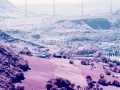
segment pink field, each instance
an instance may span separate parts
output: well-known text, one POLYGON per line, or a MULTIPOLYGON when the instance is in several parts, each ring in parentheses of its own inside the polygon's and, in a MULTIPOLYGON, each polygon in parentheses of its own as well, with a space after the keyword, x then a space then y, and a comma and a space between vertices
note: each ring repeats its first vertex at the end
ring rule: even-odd
POLYGON ((46 59, 42 59, 34 57, 32 57, 24 56, 25 59, 28 60, 31 70, 28 70, 30 71, 24 73, 26 78, 22 83, 15 84, 18 85, 23 85, 25 86, 25 90, 45 90, 44 85, 45 87, 46 81, 47 81, 51 78, 54 78, 55 76, 54 72, 57 67, 57 65, 56 65, 51 62, 50 62, 46 59))
MULTIPOLYGON (((92 76, 92 78, 94 81, 98 81, 100 74, 100 73, 104 73, 104 69, 103 71, 102 66, 101 64, 95 64, 95 67, 97 68, 93 68, 91 71, 91 66, 85 66, 80 64, 76 66, 80 69, 82 75, 85 77, 88 75, 92 76)), ((105 74, 103 75, 105 75, 105 79, 108 81, 111 81, 116 80, 120 81, 120 78, 116 78, 111 76, 109 76, 105 74)), ((102 85, 101 87, 105 88, 103 89, 106 90, 120 90, 120 89, 114 86, 105 86, 103 87, 102 85)), ((114 72, 114 74, 115 74, 115 73, 114 72)), ((120 75, 120 74, 119 73, 119 75, 120 75)))
MULTIPOLYGON (((95 64, 96 68, 95 67, 92 71, 90 68, 92 67, 88 66, 84 66, 80 64, 80 61, 76 60, 74 61, 76 66, 69 64, 69 60, 65 59, 58 59, 54 58, 50 59, 43 59, 34 57, 24 56, 25 59, 28 60, 31 70, 28 70, 30 71, 24 73, 26 78, 22 83, 18 83, 15 85, 21 85, 25 86, 25 90, 45 90, 45 88, 44 88, 47 81, 52 78, 58 77, 62 77, 68 79, 73 83, 75 83, 75 85, 79 85, 83 87, 87 85, 86 78, 85 80, 86 75, 90 75, 94 81, 98 81, 99 77, 99 74, 102 72, 104 72, 101 66, 101 64, 95 64)), ((105 87, 101 86, 105 89, 103 90, 120 90, 119 88, 112 86, 114 87, 109 86, 105 87)), ((120 78, 116 78, 109 76, 105 75, 106 80, 119 80, 120 82, 120 78)))

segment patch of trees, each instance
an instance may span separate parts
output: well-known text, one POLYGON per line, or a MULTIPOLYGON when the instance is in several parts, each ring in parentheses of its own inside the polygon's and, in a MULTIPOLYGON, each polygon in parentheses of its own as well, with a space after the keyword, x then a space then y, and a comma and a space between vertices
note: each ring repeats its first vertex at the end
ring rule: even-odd
POLYGON ((46 90, 59 90, 57 89, 64 90, 76 90, 74 88, 75 84, 71 83, 69 80, 58 77, 58 78, 48 80, 46 86, 45 85, 46 90))
POLYGON ((120 82, 116 80, 111 81, 107 81, 102 73, 101 75, 100 73, 100 77, 98 81, 99 84, 105 86, 109 86, 107 85, 113 86, 120 87, 120 82))
POLYGON ((89 54, 93 54, 98 50, 94 49, 82 49, 84 50, 79 50, 75 53, 78 55, 84 55, 89 54))
POLYGON ((26 50, 24 49, 22 50, 18 53, 25 55, 32 56, 32 52, 28 49, 26 50))
POLYGON ((22 86, 21 89, 19 89, 15 88, 15 85, 14 84, 18 82, 20 82, 25 79, 24 74, 23 72, 26 71, 30 70, 30 69, 29 65, 27 61, 23 59, 23 57, 19 55, 20 54, 14 52, 10 47, 0 45, 0 88, 2 88, 2 90, 24 90, 24 89, 22 86))
POLYGON ((61 77, 59 77, 52 79, 48 80, 45 86, 46 90, 103 90, 100 86, 98 82, 97 84, 97 82, 92 80, 92 77, 88 75, 87 77, 86 75, 86 80, 88 85, 84 87, 79 86, 81 85, 76 85, 68 80, 69 79, 65 79, 61 77))
MULTIPOLYGON (((58 58, 62 58, 66 59, 73 58, 77 56, 82 56, 89 57, 93 57, 94 53, 95 53, 99 50, 93 49, 84 49, 82 50, 67 50, 69 51, 65 50, 67 51, 63 50, 59 51, 53 55, 53 57, 58 58)), ((98 57, 102 55, 101 54, 99 51, 96 56, 98 57)))

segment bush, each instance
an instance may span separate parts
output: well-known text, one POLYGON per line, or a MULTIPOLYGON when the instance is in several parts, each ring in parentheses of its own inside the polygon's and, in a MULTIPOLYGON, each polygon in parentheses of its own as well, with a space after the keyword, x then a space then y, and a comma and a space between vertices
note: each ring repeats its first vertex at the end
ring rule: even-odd
POLYGON ((100 59, 103 61, 101 62, 107 63, 108 62, 106 57, 105 56, 101 56, 100 59))
POLYGON ((64 87, 63 87, 59 90, 68 90, 64 87))
POLYGON ((103 88, 101 86, 99 90, 103 90, 103 88))
POLYGON ((69 61, 70 64, 74 64, 74 61, 72 60, 69 61))
POLYGON ((78 90, 82 87, 79 85, 76 86, 77 90, 78 90))
POLYGON ((25 71, 23 67, 22 69, 21 66, 23 65, 24 67, 24 65, 28 67, 25 67, 25 68, 27 71, 29 66, 28 63, 28 62, 21 57, 18 53, 16 53, 10 48, 9 47, 0 45, 0 88, 2 88, 2 90, 15 90, 15 86, 14 83, 20 82, 22 82, 20 81, 25 79, 23 72, 25 71))
POLYGON ((50 90, 52 87, 53 86, 52 83, 47 83, 45 87, 47 90, 50 90))
POLYGON ((112 86, 112 82, 110 81, 108 81, 107 84, 111 86, 112 86))
POLYGON ((109 67, 112 68, 110 67, 114 67, 113 63, 109 63, 109 67))
POLYGON ((94 85, 92 80, 91 76, 87 75, 86 77, 86 81, 87 81, 89 87, 92 88, 93 88, 94 85))
POLYGON ((96 83, 96 89, 94 90, 98 89, 96 90, 99 90, 100 86, 99 83, 96 83))
POLYGON ((24 49, 19 52, 19 53, 24 55, 33 56, 32 54, 33 53, 29 51, 31 50, 24 50, 24 49))
POLYGON ((101 80, 102 79, 104 78, 104 74, 101 73, 100 76, 101 80))
POLYGON ((111 61, 114 63, 115 63, 118 61, 116 60, 111 61))
POLYGON ((81 63, 83 65, 87 65, 85 60, 82 60, 81 63))
POLYGON ((71 82, 69 80, 61 78, 54 78, 56 79, 51 79, 48 81, 47 82, 46 86, 44 87, 48 90, 59 90, 57 89, 66 90, 75 90, 70 86, 73 86, 73 84, 71 84, 71 82))
POLYGON ((120 66, 120 61, 116 60, 111 61, 116 64, 118 66, 120 66))
POLYGON ((120 68, 116 69, 118 70, 118 73, 120 73, 120 68))
POLYGON ((116 63, 117 66, 120 66, 120 62, 118 60, 116 63))
POLYGON ((17 64, 18 68, 19 66, 21 70, 22 68, 23 71, 27 71, 31 69, 30 68, 27 61, 22 62, 24 61, 19 61, 17 64))
POLYGON ((111 72, 108 70, 106 70, 106 75, 111 75, 111 72))
POLYGON ((107 79, 101 78, 98 80, 98 83, 104 86, 106 86, 107 85, 106 80, 107 79))
POLYGON ((114 66, 113 68, 113 72, 117 72, 117 66, 114 66))
POLYGON ((17 86, 17 89, 15 90, 25 90, 25 87, 23 86, 17 86))
POLYGON ((117 86, 115 87, 120 87, 120 83, 116 80, 113 80, 112 85, 117 86))
POLYGON ((91 66, 93 67, 95 65, 92 61, 91 66))

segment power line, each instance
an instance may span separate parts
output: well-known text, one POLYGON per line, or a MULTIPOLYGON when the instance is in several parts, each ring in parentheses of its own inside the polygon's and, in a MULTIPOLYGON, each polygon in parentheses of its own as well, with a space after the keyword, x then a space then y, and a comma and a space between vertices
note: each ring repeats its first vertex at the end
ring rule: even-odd
POLYGON ((25 17, 27 17, 27 4, 26 0, 25 1, 25 17))
POLYGON ((53 0, 53 14, 55 17, 55 1, 53 0))
POLYGON ((82 1, 82 6, 81 4, 82 8, 82 17, 83 15, 83 0, 82 1))
POLYGON ((110 12, 112 15, 112 0, 110 0, 110 12))

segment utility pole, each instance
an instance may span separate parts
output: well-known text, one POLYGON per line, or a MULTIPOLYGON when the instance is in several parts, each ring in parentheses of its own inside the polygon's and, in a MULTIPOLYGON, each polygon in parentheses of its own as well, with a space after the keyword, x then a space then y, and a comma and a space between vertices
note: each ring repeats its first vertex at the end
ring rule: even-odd
POLYGON ((55 1, 53 0, 53 14, 55 17, 55 1))
POLYGON ((83 0, 82 1, 82 6, 81 4, 82 12, 82 17, 83 15, 83 0))
POLYGON ((110 0, 110 12, 112 15, 112 0, 110 0))
POLYGON ((27 17, 27 4, 26 0, 25 1, 25 17, 27 17))

